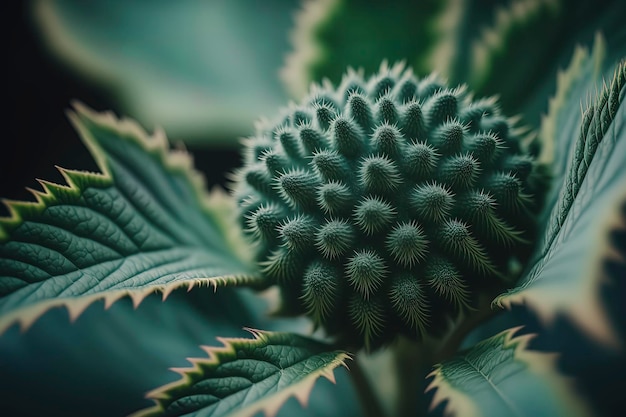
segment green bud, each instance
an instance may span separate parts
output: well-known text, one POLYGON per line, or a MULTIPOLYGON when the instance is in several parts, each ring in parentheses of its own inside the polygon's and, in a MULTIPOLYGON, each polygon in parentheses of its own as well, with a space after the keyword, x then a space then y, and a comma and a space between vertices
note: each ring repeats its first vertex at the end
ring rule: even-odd
POLYGON ((450 88, 433 75, 419 81, 409 70, 402 72, 397 65, 393 71, 386 67, 368 80, 350 70, 336 89, 328 83, 315 87, 310 96, 282 113, 273 126, 266 126, 244 143, 244 166, 236 174, 234 190, 245 232, 258 246, 257 258, 268 284, 279 285, 285 312, 305 312, 317 326, 347 345, 374 349, 393 341, 398 334, 415 339, 445 335, 450 318, 472 314, 481 296, 512 282, 520 271, 514 265, 530 255, 529 240, 544 191, 536 180, 539 165, 517 136, 512 120, 502 115, 493 98, 474 100, 464 87, 450 88))

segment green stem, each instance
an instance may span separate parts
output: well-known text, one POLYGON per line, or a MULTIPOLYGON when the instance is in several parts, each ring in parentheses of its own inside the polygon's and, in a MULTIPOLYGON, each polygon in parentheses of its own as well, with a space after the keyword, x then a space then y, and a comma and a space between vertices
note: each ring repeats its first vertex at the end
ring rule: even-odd
POLYGON ((427 409, 427 404, 423 403, 427 397, 421 393, 425 377, 436 363, 440 363, 454 356, 458 351, 460 345, 468 333, 475 328, 482 322, 498 312, 490 307, 493 296, 486 296, 479 304, 478 309, 470 315, 459 320, 456 325, 446 337, 439 341, 429 340, 431 341, 414 342, 401 337, 394 349, 398 381, 398 390, 397 415, 401 417, 415 417, 417 413, 427 409))
POLYGON ((373 390, 369 381, 357 359, 356 354, 354 360, 349 365, 350 372, 349 373, 356 388, 357 392, 363 411, 365 417, 385 417, 385 413, 379 401, 378 394, 373 390))
POLYGON ((417 411, 423 409, 421 402, 425 399, 420 390, 424 376, 432 364, 428 348, 416 342, 413 342, 405 338, 400 338, 394 348, 395 354, 395 362, 398 380, 398 399, 396 413, 398 417, 414 417, 417 411))
POLYGON ((461 320, 458 324, 447 337, 443 339, 437 348, 432 350, 432 365, 442 362, 454 356, 458 351, 459 347, 469 332, 476 328, 480 324, 501 311, 491 308, 491 301, 494 296, 486 296, 481 302, 477 310, 469 316, 461 320))

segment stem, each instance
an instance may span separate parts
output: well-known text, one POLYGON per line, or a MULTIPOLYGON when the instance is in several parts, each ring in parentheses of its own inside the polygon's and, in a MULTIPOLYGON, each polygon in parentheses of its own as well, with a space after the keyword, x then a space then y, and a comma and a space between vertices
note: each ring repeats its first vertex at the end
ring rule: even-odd
POLYGON ((400 417, 414 417, 417 411, 421 409, 421 402, 425 399, 421 392, 421 387, 424 375, 432 365, 429 349, 417 343, 401 337, 394 348, 398 382, 398 398, 396 414, 400 417))
POLYGON ((377 394, 373 389, 369 381, 357 359, 356 355, 354 359, 350 364, 350 370, 349 374, 356 388, 358 396, 364 412, 364 417, 385 417, 385 413, 379 401, 377 394))
POLYGON ((400 337, 397 344, 394 348, 398 381, 398 389, 397 416, 402 417, 413 417, 417 414, 427 409, 426 397, 423 393, 424 379, 435 364, 443 362, 456 354, 460 345, 468 333, 488 318, 498 312, 490 307, 493 296, 485 296, 479 303, 477 310, 466 317, 460 317, 448 336, 439 341, 433 340, 418 342, 413 342, 406 338, 400 337))
POLYGON ((474 329, 481 323, 499 312, 499 310, 495 310, 491 308, 491 300, 494 297, 485 297, 480 303, 477 311, 460 320, 457 325, 446 338, 442 340, 438 348, 431 350, 432 365, 443 362, 456 354, 460 345, 470 331, 474 329))

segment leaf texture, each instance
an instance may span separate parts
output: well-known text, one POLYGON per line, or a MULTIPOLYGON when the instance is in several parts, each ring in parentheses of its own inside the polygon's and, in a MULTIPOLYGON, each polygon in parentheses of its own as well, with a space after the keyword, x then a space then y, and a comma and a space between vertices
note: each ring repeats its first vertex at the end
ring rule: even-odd
MULTIPOLYGON (((588 104, 580 121, 573 119, 571 113, 554 116, 561 122, 555 130, 555 142, 563 147, 562 142, 571 143, 568 162, 562 176, 557 172, 555 185, 558 195, 548 200, 552 208, 545 230, 545 235, 530 269, 515 287, 496 299, 496 303, 506 306, 517 303, 526 303, 545 319, 553 318, 557 312, 566 312, 591 335, 608 343, 616 342, 611 326, 600 301, 598 287, 600 283, 610 278, 603 267, 604 261, 613 260, 623 263, 626 256, 623 252, 623 248, 615 247, 609 238, 611 232, 625 229, 621 208, 626 196, 626 171, 624 167, 626 152, 626 107, 623 103, 626 86, 626 65, 622 63, 617 66, 610 84, 604 86, 593 101, 588 104)), ((579 100, 574 94, 570 100, 579 100)))
POLYGON ((323 376, 334 382, 333 370, 344 363, 349 357, 345 352, 329 350, 328 346, 296 334, 265 332, 250 329, 254 339, 231 339, 217 338, 223 343, 224 347, 204 347, 209 357, 190 359, 193 367, 174 370, 182 375, 182 379, 153 391, 147 395, 158 403, 154 407, 137 412, 133 417, 163 416, 251 416, 260 411, 269 417, 274 416, 289 397, 295 396, 304 407, 317 378, 323 376))
POLYGON ((78 104, 70 117, 95 159, 102 173, 91 173, 60 169, 68 184, 64 186, 40 180, 43 191, 32 191, 37 202, 6 202, 12 217, 0 218, 0 333, 17 320, 25 328, 50 307, 62 305, 67 306, 71 318, 75 318, 95 299, 104 299, 106 307, 124 295, 130 295, 137 305, 147 294, 159 290, 165 296, 175 288, 183 286, 252 283, 257 279, 245 255, 246 246, 237 234, 234 220, 224 213, 231 200, 217 192, 210 196, 203 191, 203 179, 191 166, 191 160, 185 152, 168 150, 167 141, 160 130, 150 137, 136 123, 126 120, 118 121, 110 114, 97 114, 78 104))
POLYGON ((559 375, 556 369, 555 355, 528 350, 528 345, 533 335, 515 335, 520 328, 513 328, 500 333, 477 344, 460 356, 438 365, 430 376, 434 378, 426 391, 436 389, 431 408, 435 408, 444 401, 448 401, 445 407, 446 415, 453 415, 458 417, 491 416, 531 417, 542 415, 569 417, 570 416, 590 416, 589 409, 577 397, 569 381, 559 375))

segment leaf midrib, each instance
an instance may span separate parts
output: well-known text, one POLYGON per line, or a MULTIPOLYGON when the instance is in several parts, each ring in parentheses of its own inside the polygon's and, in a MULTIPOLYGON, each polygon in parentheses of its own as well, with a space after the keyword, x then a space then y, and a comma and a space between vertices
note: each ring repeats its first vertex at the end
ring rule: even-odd
POLYGON ((505 404, 509 407, 509 409, 513 412, 515 416, 520 417, 524 417, 524 414, 519 411, 519 410, 504 394, 490 379, 487 375, 466 357, 461 358, 465 362, 481 376, 482 376, 489 385, 501 400, 505 404))

